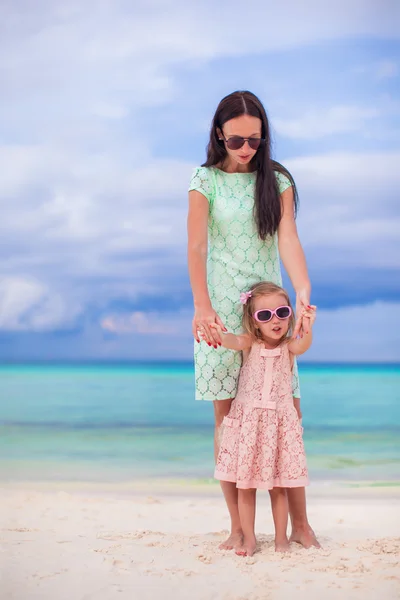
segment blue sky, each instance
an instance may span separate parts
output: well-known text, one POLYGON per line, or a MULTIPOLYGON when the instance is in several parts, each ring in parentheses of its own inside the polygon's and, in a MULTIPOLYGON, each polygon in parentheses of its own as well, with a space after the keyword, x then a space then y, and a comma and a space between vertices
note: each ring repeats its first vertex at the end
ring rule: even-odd
POLYGON ((396 319, 400 309, 399 195, 400 183, 400 6, 396 1, 336 1, 333 7, 313 1, 285 3, 285 11, 273 2, 238 3, 174 2, 152 1, 63 2, 42 0, 33 4, 18 0, 1 8, 0 79, 4 109, 0 112, 0 205, 0 360, 190 359, 192 351, 190 328, 192 309, 186 266, 186 229, 187 187, 193 167, 204 160, 210 120, 221 97, 237 89, 250 89, 264 101, 274 131, 274 155, 292 171, 298 185, 301 203, 298 224, 313 283, 312 301, 320 308, 314 343, 307 360, 400 360, 400 335, 396 319))

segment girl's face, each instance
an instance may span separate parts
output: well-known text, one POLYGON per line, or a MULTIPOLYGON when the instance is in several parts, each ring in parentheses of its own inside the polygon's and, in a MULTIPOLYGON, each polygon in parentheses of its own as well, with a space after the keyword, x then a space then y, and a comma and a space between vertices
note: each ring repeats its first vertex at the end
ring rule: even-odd
MULTIPOLYGON (((255 321, 255 325, 260 331, 264 340, 274 343, 279 342, 279 340, 287 335, 290 323, 290 318, 280 319, 273 313, 271 320, 263 323, 255 321)), ((276 293, 271 295, 255 297, 253 302, 254 312, 265 309, 273 311, 280 307, 287 306, 288 304, 286 297, 280 293, 276 293)))
POLYGON ((248 165, 256 154, 258 148, 253 148, 258 144, 257 140, 261 140, 262 124, 261 119, 245 114, 226 122, 223 126, 222 131, 218 129, 217 134, 219 138, 224 140, 225 148, 227 152, 229 161, 232 167, 248 165), (229 145, 231 145, 235 148, 244 138, 247 139, 242 146, 237 149, 230 148, 229 145))

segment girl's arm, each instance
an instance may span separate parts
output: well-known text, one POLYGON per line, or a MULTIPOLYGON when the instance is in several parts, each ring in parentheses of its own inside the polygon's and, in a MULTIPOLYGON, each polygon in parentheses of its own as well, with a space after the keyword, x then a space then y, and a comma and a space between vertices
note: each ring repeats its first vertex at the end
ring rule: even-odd
POLYGON ((251 346, 251 337, 247 334, 236 335, 231 333, 223 333, 221 327, 217 324, 211 324, 211 327, 218 336, 219 342, 223 347, 233 350, 238 351, 243 351, 248 350, 251 346))
MULTIPOLYGON (((310 302, 311 286, 309 278, 305 256, 298 235, 294 213, 294 207, 293 188, 289 186, 281 195, 282 217, 278 229, 278 242, 279 252, 282 262, 296 293, 296 314, 299 315, 302 308, 307 308, 310 302)), ((296 324, 295 335, 299 333, 301 324, 299 320, 296 324)))
POLYGON ((301 317, 302 325, 302 337, 295 339, 288 343, 288 348, 291 353, 295 355, 300 355, 304 353, 308 350, 311 345, 312 341, 312 327, 315 321, 316 317, 316 306, 312 306, 306 310, 303 310, 301 317))

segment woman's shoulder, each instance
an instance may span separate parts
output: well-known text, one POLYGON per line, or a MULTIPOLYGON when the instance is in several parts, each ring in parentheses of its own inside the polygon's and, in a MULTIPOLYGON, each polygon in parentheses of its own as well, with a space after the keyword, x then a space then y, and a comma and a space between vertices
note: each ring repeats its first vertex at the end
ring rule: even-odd
POLYGON ((197 166, 193 167, 193 173, 201 173, 205 175, 210 176, 212 172, 214 169, 214 167, 210 167, 202 165, 197 166))
POLYGON ((193 180, 194 178, 199 177, 203 179, 207 179, 207 180, 211 178, 211 171, 212 167, 199 166, 195 166, 192 170, 192 175, 191 179, 193 180))
POLYGON ((189 187, 189 192, 194 190, 202 193, 206 197, 209 202, 212 202, 213 196, 213 184, 211 172, 211 168, 203 166, 194 167, 189 187))
POLYGON ((277 170, 274 170, 275 176, 277 181, 279 192, 280 194, 284 192, 287 189, 292 186, 292 184, 289 178, 283 173, 277 170))

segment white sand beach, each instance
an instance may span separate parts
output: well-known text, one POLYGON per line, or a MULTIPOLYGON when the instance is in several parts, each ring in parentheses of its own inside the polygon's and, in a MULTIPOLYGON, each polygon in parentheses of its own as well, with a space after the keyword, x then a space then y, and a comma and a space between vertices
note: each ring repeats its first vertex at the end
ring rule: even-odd
POLYGON ((207 600, 281 600, 287 598, 337 600, 389 600, 400 598, 400 488, 346 487, 329 485, 312 486, 308 493, 309 518, 324 548, 305 550, 295 544, 288 555, 276 555, 272 540, 273 527, 267 493, 259 494, 257 522, 259 549, 252 559, 239 557, 232 552, 218 550, 218 545, 225 538, 228 525, 226 510, 217 486, 161 486, 144 484, 140 487, 124 485, 38 484, 40 483, 1 484, 1 600, 110 600, 116 598, 134 600, 176 599, 207 600))

